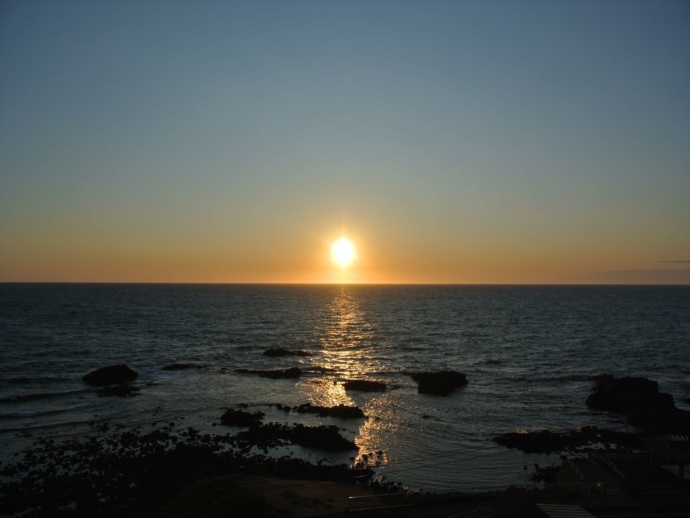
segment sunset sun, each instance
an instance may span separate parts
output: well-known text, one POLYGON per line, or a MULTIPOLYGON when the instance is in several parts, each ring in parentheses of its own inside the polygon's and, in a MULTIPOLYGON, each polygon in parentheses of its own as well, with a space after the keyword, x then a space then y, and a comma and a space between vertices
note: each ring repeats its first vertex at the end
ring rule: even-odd
POLYGON ((352 242, 345 237, 341 237, 331 245, 331 256, 335 263, 339 265, 342 268, 349 266, 355 258, 355 248, 352 242))

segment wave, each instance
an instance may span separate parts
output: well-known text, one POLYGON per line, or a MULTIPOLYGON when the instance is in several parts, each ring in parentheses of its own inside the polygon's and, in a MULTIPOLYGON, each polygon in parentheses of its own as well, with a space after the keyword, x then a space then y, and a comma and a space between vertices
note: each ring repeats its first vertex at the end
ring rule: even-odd
POLYGON ((23 394, 19 394, 3 398, 0 398, 0 403, 16 403, 37 400, 58 398, 75 394, 86 392, 88 389, 79 389, 77 390, 73 390, 58 392, 44 392, 23 394))
POLYGON ((27 411, 13 412, 2 414, 0 414, 0 420, 16 419, 21 418, 26 418, 39 417, 67 412, 72 409, 64 408, 60 408, 58 409, 45 410, 37 411, 27 411))
POLYGON ((41 384, 39 385, 49 384, 53 384, 68 381, 70 381, 70 378, 61 377, 57 376, 36 376, 32 377, 26 376, 15 376, 7 378, 2 382, 14 385, 41 384))

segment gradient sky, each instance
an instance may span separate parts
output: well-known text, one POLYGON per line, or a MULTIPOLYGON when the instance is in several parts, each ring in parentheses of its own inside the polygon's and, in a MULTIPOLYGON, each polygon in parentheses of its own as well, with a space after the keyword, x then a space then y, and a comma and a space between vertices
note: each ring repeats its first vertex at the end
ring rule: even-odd
POLYGON ((611 282, 690 282, 690 1, 558 1, 278 1, 1 1, 0 6, 0 280, 5 281, 526 283, 611 282), (329 245, 344 232, 357 244, 359 260, 343 274, 330 260, 329 245))

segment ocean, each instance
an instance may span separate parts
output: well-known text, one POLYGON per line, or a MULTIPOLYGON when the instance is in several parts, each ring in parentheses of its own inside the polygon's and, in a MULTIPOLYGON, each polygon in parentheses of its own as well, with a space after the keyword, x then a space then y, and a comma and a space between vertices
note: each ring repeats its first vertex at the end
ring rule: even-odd
POLYGON ((39 437, 68 437, 94 433, 97 423, 144 427, 163 421, 214 433, 237 433, 237 429, 219 425, 221 413, 242 403, 266 414, 264 422, 334 424, 359 447, 359 452, 331 453, 294 446, 293 454, 316 462, 353 464, 376 451, 377 475, 420 490, 479 490, 524 484, 533 465, 558 463, 558 457, 523 453, 497 445, 492 438, 506 432, 547 429, 560 432, 588 425, 627 430, 622 416, 589 410, 584 402, 593 389, 591 377, 601 373, 642 376, 658 381, 660 390, 672 394, 681 409, 690 391, 690 286, 530 286, 212 285, 28 284, 0 284, 0 449, 3 462, 39 437), (97 367, 125 363, 139 373, 136 398, 98 397, 98 389, 84 384, 81 376, 97 367), (446 370, 465 372, 469 384, 446 397, 419 394, 410 372, 446 370), (332 406, 340 403, 359 406, 368 417, 353 420, 283 412, 272 405, 305 404, 332 406), (304 374, 298 379, 271 379, 236 372, 240 369, 282 369, 299 366, 304 374), (386 392, 345 392, 342 383, 352 378, 386 382, 386 392), (262 353, 271 347, 306 351, 310 356, 267 357, 262 353), (169 372, 161 368, 175 362, 204 367, 169 372))

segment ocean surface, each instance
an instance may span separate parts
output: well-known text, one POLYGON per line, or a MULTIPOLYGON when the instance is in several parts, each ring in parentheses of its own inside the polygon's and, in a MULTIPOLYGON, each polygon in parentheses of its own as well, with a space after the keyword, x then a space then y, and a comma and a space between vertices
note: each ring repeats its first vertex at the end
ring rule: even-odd
POLYGON ((349 463, 380 450, 378 473, 416 490, 478 490, 526 483, 526 468, 558 462, 553 456, 524 454, 495 444, 492 439, 498 434, 523 430, 570 430, 587 424, 627 430, 622 417, 588 410, 584 402, 592 390, 592 376, 602 373, 643 376, 659 381, 660 390, 672 394, 681 409, 690 391, 690 287, 618 286, 393 286, 0 284, 0 446, 2 461, 38 437, 59 437, 94 433, 94 423, 148 426, 163 420, 213 433, 236 433, 238 429, 217 425, 224 410, 242 403, 267 414, 263 422, 335 424, 359 446, 359 452, 336 454, 296 447, 293 453, 316 462, 349 463), (97 389, 83 384, 81 376, 98 367, 124 362, 139 373, 140 394, 134 398, 98 397, 97 389), (469 385, 446 397, 419 394, 409 372, 454 369, 467 375, 469 385), (296 405, 309 402, 316 405, 348 404, 360 406, 368 418, 349 420, 281 412, 268 404, 296 405), (276 369, 298 366, 305 371, 301 379, 279 380, 238 373, 236 369, 276 369), (349 378, 384 381, 389 389, 380 393, 346 392, 341 383, 349 378), (311 356, 266 357, 263 351, 279 347, 310 352, 311 356), (174 362, 202 364, 205 368, 166 372, 161 368, 174 362))

